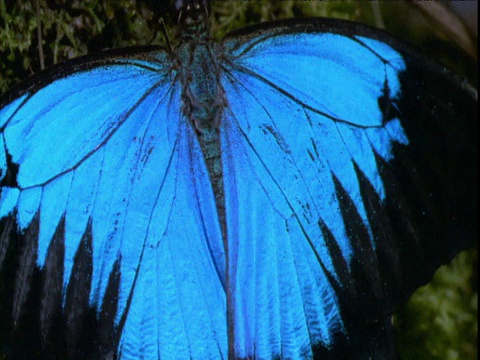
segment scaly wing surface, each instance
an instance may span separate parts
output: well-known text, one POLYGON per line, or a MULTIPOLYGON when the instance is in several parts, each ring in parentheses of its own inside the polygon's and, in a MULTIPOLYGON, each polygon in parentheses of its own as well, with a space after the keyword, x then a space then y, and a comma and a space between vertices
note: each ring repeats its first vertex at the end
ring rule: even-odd
POLYGON ((16 358, 33 358, 40 352, 44 358, 108 358, 117 353, 121 359, 190 357, 200 359, 208 357, 226 358, 226 336, 225 261, 215 203, 204 160, 193 129, 180 111, 180 90, 167 53, 159 48, 107 54, 73 62, 40 75, 9 96, 0 109, 0 227, 0 267, 2 282, 2 339, 10 339, 11 343, 1 346, 16 358))
POLYGON ((221 123, 228 246, 228 297, 233 349, 237 358, 351 358, 394 358, 394 349, 390 336, 390 316, 394 308, 431 277, 434 270, 475 239, 475 231, 471 224, 475 214, 476 131, 475 118, 476 94, 388 36, 358 25, 324 20, 278 22, 231 34, 223 41, 224 61, 221 81, 228 105, 221 123))

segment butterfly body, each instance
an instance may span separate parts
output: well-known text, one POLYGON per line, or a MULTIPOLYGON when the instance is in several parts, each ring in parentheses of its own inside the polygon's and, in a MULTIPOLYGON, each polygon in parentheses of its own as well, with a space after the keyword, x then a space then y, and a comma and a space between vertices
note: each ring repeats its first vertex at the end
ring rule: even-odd
POLYGON ((360 25, 321 19, 276 22, 232 33, 218 45, 209 40, 205 20, 209 11, 204 1, 177 2, 183 28, 182 43, 176 49, 144 48, 107 53, 70 63, 44 73, 3 98, 0 111, 1 148, 0 167, 0 273, 4 284, 1 336, 10 339, 6 350, 20 359, 42 352, 45 357, 71 358, 170 359, 275 358, 394 358, 389 318, 394 308, 454 253, 475 239, 469 226, 475 206, 469 195, 477 188, 470 171, 475 167, 472 130, 477 99, 463 84, 433 66, 428 65, 397 41, 360 25), (450 87, 447 94, 438 85, 439 79, 450 87))
POLYGON ((182 84, 182 111, 184 115, 191 123, 196 131, 198 140, 203 153, 208 171, 215 195, 215 201, 224 240, 226 233, 224 222, 225 216, 222 176, 221 149, 219 131, 219 125, 225 103, 223 90, 219 84, 219 76, 220 70, 217 58, 219 50, 209 37, 207 28, 202 18, 207 16, 200 5, 198 10, 203 16, 189 23, 188 19, 183 19, 184 27, 188 29, 183 32, 189 34, 183 43, 173 52, 179 69, 177 81, 182 84))

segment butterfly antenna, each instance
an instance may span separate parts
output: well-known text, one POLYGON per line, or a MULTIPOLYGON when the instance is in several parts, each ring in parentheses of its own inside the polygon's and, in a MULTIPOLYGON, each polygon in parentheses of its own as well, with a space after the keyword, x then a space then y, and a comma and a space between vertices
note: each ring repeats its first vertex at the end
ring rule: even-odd
POLYGON ((374 1, 375 2, 371 2, 371 5, 375 21, 376 28, 377 27, 383 29, 385 29, 385 23, 384 23, 380 7, 378 2, 374 1))
POLYGON ((38 0, 36 2, 36 15, 37 29, 38 49, 39 53, 40 67, 43 71, 44 67, 45 69, 44 54, 42 42, 42 28, 40 10, 40 1, 38 0))
POLYGON ((160 22, 162 31, 166 42, 167 47, 170 53, 173 52, 173 48, 172 48, 170 40, 167 32, 165 23, 163 19, 164 18, 160 18, 160 22))

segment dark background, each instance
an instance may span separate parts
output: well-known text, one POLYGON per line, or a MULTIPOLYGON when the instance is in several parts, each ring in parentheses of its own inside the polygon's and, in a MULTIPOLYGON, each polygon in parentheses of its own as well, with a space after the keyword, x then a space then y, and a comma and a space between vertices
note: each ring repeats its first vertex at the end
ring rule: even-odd
MULTIPOLYGON (((50 0, 0 0, 0 94, 43 68, 70 58, 105 49, 145 44, 165 44, 159 18, 164 18, 171 41, 175 44, 175 15, 170 12, 167 0, 109 0, 86 1, 50 0)), ((269 1, 263 0, 212 0, 211 32, 218 41, 228 32, 241 27, 274 19, 311 16, 333 17, 362 22, 383 29, 418 47, 431 58, 443 63, 477 87, 477 1, 421 1, 407 2, 390 0, 378 1, 361 0, 357 1, 285 0, 269 1)), ((429 285, 418 290, 406 305, 398 311, 394 318, 397 334, 398 346, 403 359, 477 359, 478 307, 477 288, 477 248, 462 253, 449 265, 442 267, 429 285)))

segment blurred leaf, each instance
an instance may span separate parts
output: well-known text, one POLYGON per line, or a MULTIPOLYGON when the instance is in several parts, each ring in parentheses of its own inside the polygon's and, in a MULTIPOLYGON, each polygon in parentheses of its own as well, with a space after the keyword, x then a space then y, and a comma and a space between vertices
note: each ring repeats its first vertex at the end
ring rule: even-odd
POLYGON ((477 248, 460 253, 449 265, 444 266, 437 271, 432 282, 416 291, 404 308, 400 310, 395 318, 395 325, 398 332, 399 349, 403 359, 434 360, 477 359, 477 341, 478 295, 476 285, 476 278, 477 248))

